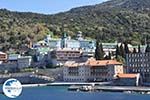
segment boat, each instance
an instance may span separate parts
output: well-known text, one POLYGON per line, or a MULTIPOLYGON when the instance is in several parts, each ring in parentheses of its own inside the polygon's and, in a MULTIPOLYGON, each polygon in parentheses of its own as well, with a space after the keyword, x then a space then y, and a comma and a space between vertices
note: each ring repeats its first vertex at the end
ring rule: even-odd
POLYGON ((81 91, 88 92, 89 91, 93 91, 95 89, 91 86, 83 86, 78 89, 81 91))

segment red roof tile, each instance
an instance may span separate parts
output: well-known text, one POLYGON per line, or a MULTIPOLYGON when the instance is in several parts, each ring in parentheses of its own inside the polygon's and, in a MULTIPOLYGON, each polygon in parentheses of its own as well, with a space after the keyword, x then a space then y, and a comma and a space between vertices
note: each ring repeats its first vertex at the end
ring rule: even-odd
POLYGON ((119 63, 119 65, 123 64, 115 60, 96 60, 93 58, 88 59, 86 62, 79 63, 73 62, 68 63, 70 62, 66 63, 65 62, 65 66, 71 67, 75 67, 83 65, 92 66, 90 67, 95 66, 101 66, 114 65, 118 65, 119 63))
POLYGON ((112 65, 123 64, 115 60, 91 60, 89 59, 86 63, 87 65, 94 66, 101 66, 112 65))
POLYGON ((137 74, 118 74, 117 77, 120 78, 135 78, 139 75, 137 74))

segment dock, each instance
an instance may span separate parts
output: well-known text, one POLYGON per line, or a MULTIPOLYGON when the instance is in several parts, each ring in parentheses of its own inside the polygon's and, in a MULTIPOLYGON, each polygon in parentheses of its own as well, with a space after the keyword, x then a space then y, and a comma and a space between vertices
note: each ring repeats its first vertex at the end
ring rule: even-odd
MULTIPOLYGON (((144 93, 148 93, 146 94, 150 93, 150 87, 141 87, 127 86, 93 86, 93 90, 96 91, 112 92, 131 92, 144 93)), ((79 89, 83 86, 71 86, 67 89, 71 91, 76 91, 81 90, 79 89)))
POLYGON ((125 86, 95 86, 94 89, 104 91, 113 91, 111 92, 115 91, 113 92, 117 91, 115 92, 119 91, 121 92, 128 91, 141 92, 150 92, 150 87, 139 87, 125 86))

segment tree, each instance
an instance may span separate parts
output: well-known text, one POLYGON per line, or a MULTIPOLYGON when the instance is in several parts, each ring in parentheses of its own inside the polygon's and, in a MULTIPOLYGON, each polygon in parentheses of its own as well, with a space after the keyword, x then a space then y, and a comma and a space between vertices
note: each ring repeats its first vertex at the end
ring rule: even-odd
POLYGON ((147 44, 147 46, 145 52, 150 52, 150 44, 147 44))
POLYGON ((136 48, 134 48, 133 51, 133 53, 137 53, 136 48))
POLYGON ((35 54, 32 58, 34 62, 37 62, 38 60, 37 56, 35 54))
POLYGON ((102 43, 100 45, 100 60, 104 59, 104 53, 102 43))
POLYGON ((99 40, 96 40, 96 44, 95 55, 96 60, 99 60, 100 58, 100 51, 99 40))
POLYGON ((110 50, 109 53, 108 57, 111 61, 111 55, 112 57, 110 50))
POLYGON ((100 60, 104 59, 104 53, 103 49, 102 44, 99 43, 99 40, 97 40, 96 43, 95 56, 96 60, 100 60))
POLYGON ((117 43, 116 50, 116 59, 117 59, 119 55, 120 57, 120 49, 117 43))
POLYGON ((141 48, 139 44, 138 47, 138 53, 141 53, 141 48))
POLYGON ((123 46, 123 44, 121 44, 120 47, 120 57, 121 55, 124 59, 125 57, 125 50, 123 46))
POLYGON ((116 60, 123 63, 124 64, 125 64, 125 60, 122 56, 118 56, 118 58, 116 60))
POLYGON ((126 54, 130 53, 129 48, 127 43, 124 43, 124 47, 125 51, 126 54))

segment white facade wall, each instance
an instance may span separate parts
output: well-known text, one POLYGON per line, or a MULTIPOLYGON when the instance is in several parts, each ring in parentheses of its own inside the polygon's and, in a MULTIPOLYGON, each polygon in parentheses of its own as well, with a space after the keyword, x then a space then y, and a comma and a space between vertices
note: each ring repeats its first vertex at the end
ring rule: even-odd
POLYGON ((11 54, 9 55, 8 56, 8 60, 12 61, 10 60, 16 60, 20 57, 22 56, 19 54, 11 54))
POLYGON ((18 68, 22 68, 29 67, 31 65, 32 57, 31 56, 28 56, 24 57, 18 58, 17 65, 18 63, 18 68))
POLYGON ((78 75, 69 75, 69 73, 68 72, 70 71, 68 71, 69 67, 64 67, 63 74, 63 80, 66 81, 74 81, 83 82, 88 80, 90 74, 88 73, 90 73, 88 68, 84 66, 80 66, 82 67, 78 67, 77 71, 78 69, 78 75))
POLYGON ((97 79, 105 80, 106 78, 106 80, 110 80, 114 79, 115 75, 119 73, 123 73, 123 66, 121 65, 114 65, 104 66, 107 67, 105 71, 108 73, 105 75, 92 75, 91 72, 91 67, 87 66, 83 66, 85 65, 78 67, 77 72, 78 70, 78 75, 69 75, 69 67, 64 67, 63 73, 63 77, 64 81, 74 81, 83 82, 88 81, 92 80, 90 81, 97 79))

